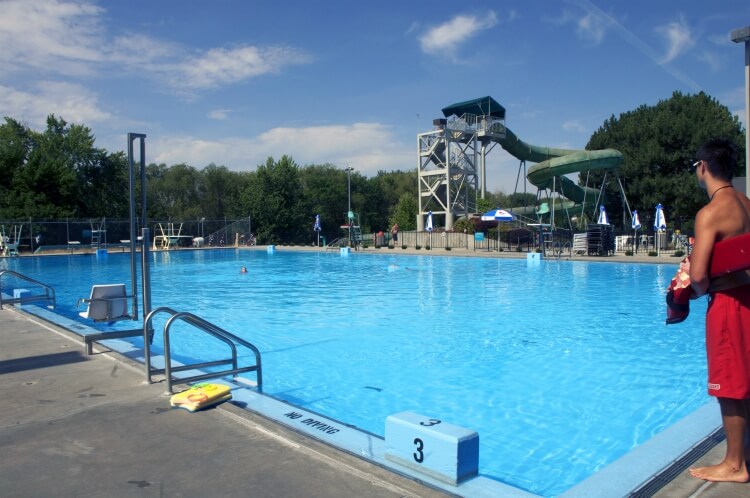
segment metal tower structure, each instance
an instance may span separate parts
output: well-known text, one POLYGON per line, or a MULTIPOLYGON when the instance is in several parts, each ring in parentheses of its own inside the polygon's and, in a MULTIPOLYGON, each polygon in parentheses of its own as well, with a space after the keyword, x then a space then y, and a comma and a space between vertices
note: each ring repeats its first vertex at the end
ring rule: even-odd
POLYGON ((486 186, 486 156, 499 141, 505 137, 505 109, 490 97, 485 97, 451 105, 441 110, 445 118, 433 120, 434 130, 417 135, 418 156, 419 212, 417 218, 417 231, 423 231, 425 215, 431 210, 434 217, 443 215, 445 229, 450 231, 456 218, 476 212, 476 195, 484 197, 486 186))

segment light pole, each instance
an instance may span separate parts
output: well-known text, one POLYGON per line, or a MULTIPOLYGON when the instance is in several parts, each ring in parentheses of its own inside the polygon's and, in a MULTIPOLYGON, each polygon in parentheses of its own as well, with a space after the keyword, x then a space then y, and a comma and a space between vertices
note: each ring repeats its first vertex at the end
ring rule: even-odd
POLYGON ((749 129, 750 125, 750 26, 738 29, 731 31, 731 40, 737 43, 744 42, 745 46, 745 126, 746 140, 745 144, 746 148, 745 194, 750 197, 750 133, 749 129))
POLYGON ((351 173, 353 170, 353 168, 349 166, 346 169, 347 173, 348 197, 348 213, 347 211, 348 229, 349 243, 350 247, 353 245, 352 240, 352 225, 354 217, 351 208, 351 173))
POLYGON ((204 236, 204 225, 205 217, 203 217, 200 219, 201 229, 201 238, 205 237, 204 236))

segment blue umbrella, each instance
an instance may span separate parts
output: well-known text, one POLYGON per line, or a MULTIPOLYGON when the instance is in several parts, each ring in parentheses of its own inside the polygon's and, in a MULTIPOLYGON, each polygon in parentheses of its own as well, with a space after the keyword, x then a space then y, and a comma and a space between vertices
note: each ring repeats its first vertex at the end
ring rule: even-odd
POLYGON ((641 229, 641 224, 639 218, 639 216, 637 210, 633 210, 632 215, 632 227, 634 231, 634 236, 633 243, 637 253, 638 246, 637 241, 636 243, 637 237, 637 230, 641 229))
POLYGON ((482 221, 513 221, 516 217, 511 213, 502 209, 495 209, 483 214, 481 218, 482 221))
POLYGON ((656 207, 656 211, 654 223, 654 228, 656 233, 657 255, 659 254, 660 247, 659 232, 664 232, 666 229, 666 221, 663 207, 660 202, 656 207))
POLYGON ((322 230, 321 225, 320 215, 318 214, 316 214, 314 226, 314 231, 320 232, 322 230))
POLYGON ((426 226, 426 230, 429 234, 429 241, 430 247, 432 247, 431 240, 431 234, 434 228, 433 224, 433 220, 432 211, 429 211, 427 215, 426 226))
POLYGON ((660 202, 656 207, 656 211, 654 225, 654 229, 657 231, 662 231, 666 230, 666 221, 663 207, 660 202))
POLYGON ((606 212, 604 205, 600 205, 600 211, 597 223, 598 224, 609 225, 608 220, 606 212))
MULTIPOLYGON (((483 214, 481 218, 482 221, 498 221, 498 227, 500 222, 507 222, 512 221, 516 218, 511 212, 501 209, 495 209, 483 214)), ((498 229, 498 249, 500 242, 500 232, 498 229)), ((489 243, 488 245, 488 251, 489 249, 489 243)))
POLYGON ((316 214, 314 226, 314 231, 316 231, 317 235, 317 244, 319 247, 320 243, 320 231, 322 230, 320 216, 319 214, 316 214))
POLYGON ((632 211, 632 227, 635 231, 641 228, 641 224, 639 220, 639 216, 637 210, 632 211))

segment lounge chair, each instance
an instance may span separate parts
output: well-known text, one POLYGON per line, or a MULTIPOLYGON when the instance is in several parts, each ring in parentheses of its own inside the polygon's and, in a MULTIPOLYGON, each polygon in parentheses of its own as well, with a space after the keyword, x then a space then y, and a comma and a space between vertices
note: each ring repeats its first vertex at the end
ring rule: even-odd
POLYGON ((128 296, 126 294, 125 284, 108 284, 104 285, 94 285, 91 290, 90 298, 86 299, 79 299, 77 305, 84 303, 88 305, 87 310, 79 313, 81 317, 99 322, 111 322, 124 319, 129 319, 128 308, 128 296))

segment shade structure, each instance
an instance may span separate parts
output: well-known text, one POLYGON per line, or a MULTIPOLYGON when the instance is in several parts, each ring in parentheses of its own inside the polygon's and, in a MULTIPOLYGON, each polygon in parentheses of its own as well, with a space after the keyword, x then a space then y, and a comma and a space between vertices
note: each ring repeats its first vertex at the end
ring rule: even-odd
POLYGON ((641 228, 641 224, 639 218, 639 216, 637 210, 632 211, 632 227, 635 231, 641 228))
POLYGON ((654 223, 654 229, 657 231, 661 231, 666 230, 666 221, 663 207, 660 202, 656 207, 656 211, 654 223))
POLYGON ((637 232, 642 226, 640 222, 639 217, 637 210, 633 210, 632 215, 632 219, 631 226, 634 231, 633 242, 633 246, 635 249, 635 251, 637 254, 639 245, 638 241, 637 232))
POLYGON ((516 217, 511 213, 502 209, 495 209, 483 214, 481 218, 482 221, 513 221, 516 217))
POLYGON ((663 207, 661 203, 656 205, 656 210, 654 222, 655 237, 655 241, 657 248, 657 255, 659 255, 660 251, 661 242, 659 232, 664 232, 666 229, 666 221, 663 207))
POLYGON ((433 221, 433 215, 431 210, 427 214, 425 226, 425 230, 429 232, 432 232, 434 228, 433 221))
POLYGON ((320 246, 320 231, 322 230, 320 216, 319 214, 316 214, 315 219, 314 226, 313 228, 317 235, 317 246, 320 246))
MULTIPOLYGON (((481 218, 482 221, 496 221, 499 227, 500 222, 507 222, 512 221, 516 218, 512 213, 502 209, 495 209, 483 214, 481 218)), ((498 249, 500 242, 500 232, 498 229, 498 249)), ((488 245, 488 251, 489 249, 489 243, 488 245)))
POLYGON ((597 224, 608 225, 609 225, 607 214, 604 205, 600 205, 600 210, 597 222, 597 224))

